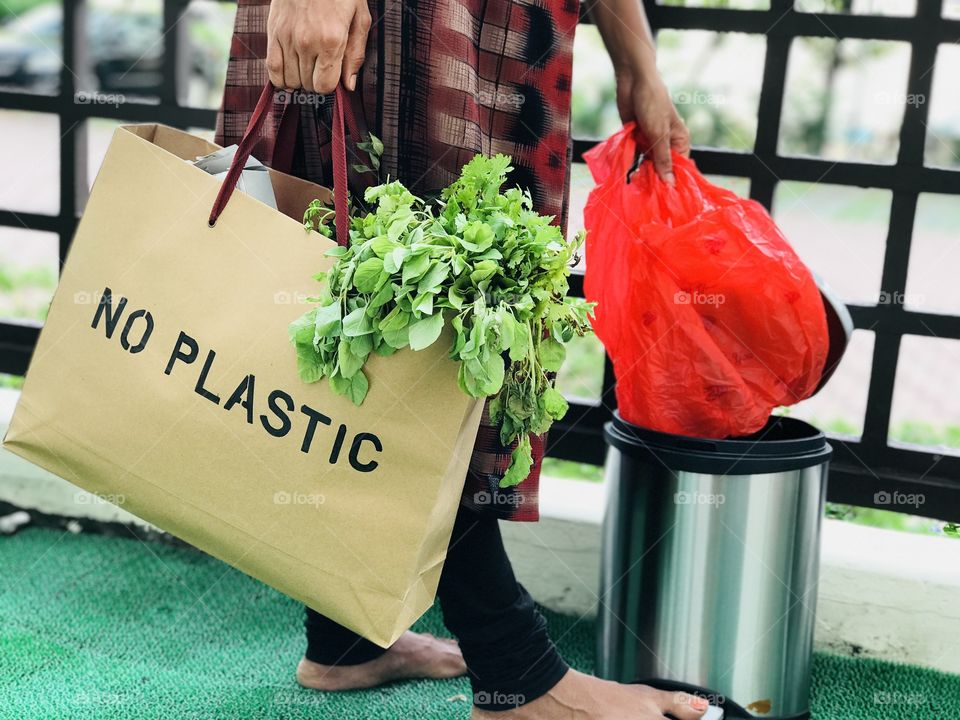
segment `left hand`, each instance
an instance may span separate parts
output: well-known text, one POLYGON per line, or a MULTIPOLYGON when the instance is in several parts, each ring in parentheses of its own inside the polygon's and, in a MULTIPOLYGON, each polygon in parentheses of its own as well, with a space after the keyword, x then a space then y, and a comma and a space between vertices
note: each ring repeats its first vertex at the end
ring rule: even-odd
POLYGON ((672 166, 671 148, 687 158, 690 152, 690 136, 653 62, 649 61, 644 63, 632 62, 616 69, 617 103, 622 122, 636 121, 639 133, 640 150, 646 155, 651 156, 659 176, 670 185, 674 185, 675 179, 672 166))

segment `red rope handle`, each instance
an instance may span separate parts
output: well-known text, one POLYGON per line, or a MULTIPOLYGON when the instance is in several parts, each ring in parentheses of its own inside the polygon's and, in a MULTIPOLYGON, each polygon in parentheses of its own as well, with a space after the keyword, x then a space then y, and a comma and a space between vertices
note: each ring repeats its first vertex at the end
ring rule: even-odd
POLYGON ((346 146, 344 124, 344 106, 346 102, 345 92, 340 84, 337 85, 333 111, 331 148, 334 182, 334 202, 337 244, 346 247, 349 241, 349 218, 347 189, 348 185, 347 176, 346 146))
MULTIPOLYGON (((243 169, 257 141, 266 118, 272 108, 275 90, 274 86, 268 82, 265 86, 251 116, 234 158, 219 191, 208 220, 212 228, 224 210, 236 187, 243 169)), ((348 242, 349 221, 347 187, 346 143, 344 133, 344 106, 346 102, 345 90, 338 85, 335 96, 333 112, 332 143, 331 147, 334 179, 334 200, 337 243, 345 246, 348 242)), ((292 142, 289 133, 279 133, 278 142, 292 142)))

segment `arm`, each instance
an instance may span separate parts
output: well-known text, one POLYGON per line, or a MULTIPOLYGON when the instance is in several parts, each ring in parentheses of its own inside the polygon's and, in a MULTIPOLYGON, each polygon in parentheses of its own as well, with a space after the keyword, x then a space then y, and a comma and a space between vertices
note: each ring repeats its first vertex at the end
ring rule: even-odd
POLYGON ((668 91, 657 70, 655 44, 641 0, 597 0, 590 10, 591 17, 596 24, 613 63, 616 77, 618 109, 623 122, 636 121, 640 135, 640 146, 645 154, 651 154, 659 174, 666 182, 673 183, 671 148, 684 155, 689 155, 690 145, 689 134, 672 101, 668 91))
POLYGON ((355 90, 357 74, 364 59, 367 34, 372 20, 365 0, 272 0, 268 17, 266 62, 271 82, 279 88, 299 89, 326 94, 333 92, 341 79, 348 90, 355 90))

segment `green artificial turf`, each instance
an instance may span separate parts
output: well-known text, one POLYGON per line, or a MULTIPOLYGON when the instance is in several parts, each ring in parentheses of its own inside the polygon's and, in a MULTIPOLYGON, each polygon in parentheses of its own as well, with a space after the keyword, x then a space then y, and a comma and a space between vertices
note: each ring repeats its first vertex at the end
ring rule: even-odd
MULTIPOLYGON (((468 718, 470 689, 466 680, 405 682, 370 691, 324 694, 300 689, 293 680, 293 669, 303 650, 301 607, 273 590, 196 551, 124 539, 29 528, 0 542, 0 718, 18 720, 41 718, 127 718, 136 719, 237 718, 371 720, 468 718)), ((814 720, 935 720, 960 717, 960 677, 875 661, 817 655, 813 694, 814 720)), ((552 634, 572 665, 588 672, 592 667, 593 623, 548 613, 552 634)), ((417 629, 446 634, 435 608, 418 623, 417 629)))

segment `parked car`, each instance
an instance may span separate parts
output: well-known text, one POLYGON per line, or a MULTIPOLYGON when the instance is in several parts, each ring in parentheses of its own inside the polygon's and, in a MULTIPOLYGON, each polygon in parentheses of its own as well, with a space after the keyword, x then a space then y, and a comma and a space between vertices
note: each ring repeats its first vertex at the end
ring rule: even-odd
MULTIPOLYGON (((78 68, 81 75, 78 84, 84 89, 131 95, 155 95, 161 86, 164 51, 163 13, 126 5, 89 7, 86 12, 86 38, 87 68, 78 68)), ((62 43, 63 17, 61 3, 50 3, 34 8, 0 27, 0 85, 40 93, 56 93, 62 66, 62 43)), ((222 72, 211 59, 217 55, 216 50, 196 44, 196 33, 190 33, 190 39, 184 50, 190 53, 190 72, 212 87, 218 80, 217 72, 222 72)), ((186 11, 195 17, 183 20, 189 24, 192 20, 207 21, 207 12, 191 8, 186 11)))

